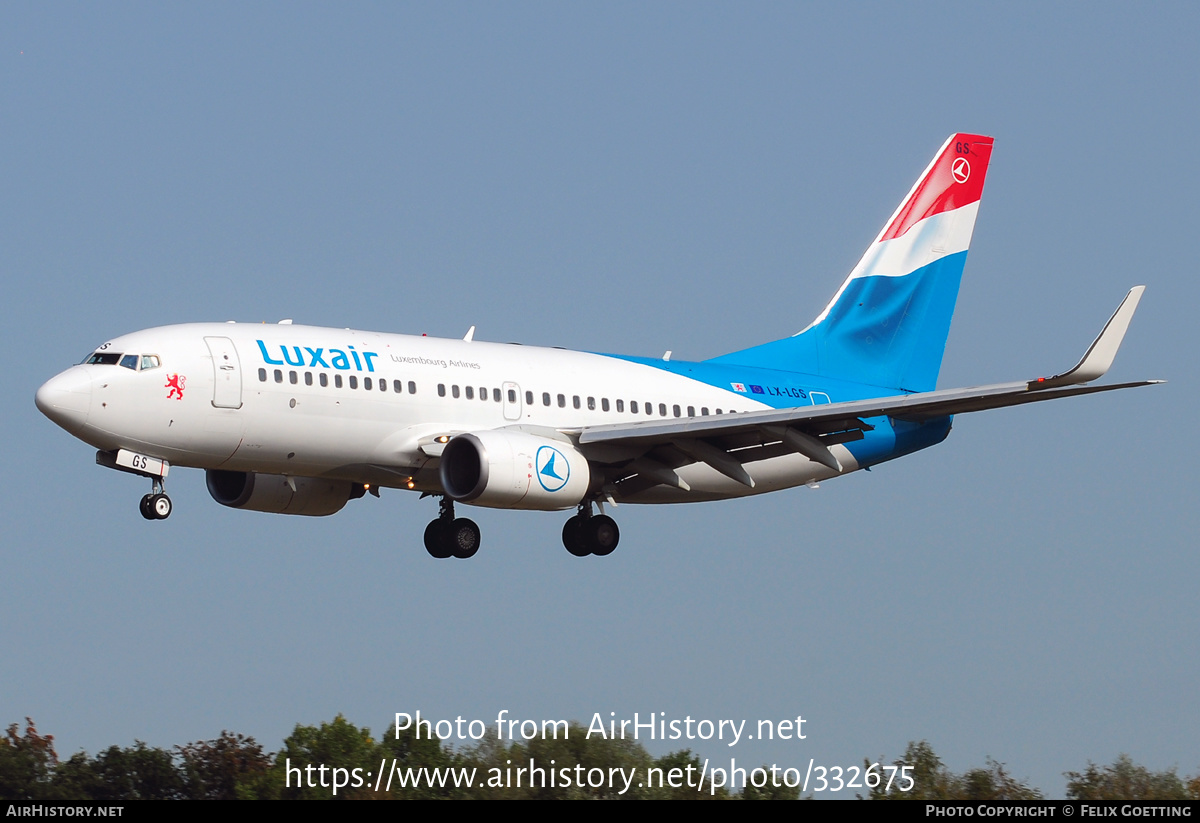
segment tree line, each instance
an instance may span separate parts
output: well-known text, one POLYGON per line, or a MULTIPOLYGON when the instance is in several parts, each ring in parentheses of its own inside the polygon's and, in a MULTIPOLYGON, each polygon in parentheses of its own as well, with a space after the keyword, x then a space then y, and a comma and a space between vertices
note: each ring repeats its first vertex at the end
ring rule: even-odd
MULTIPOLYGON (((164 749, 138 742, 127 747, 112 746, 92 756, 80 751, 64 760, 56 753, 53 735, 41 735, 28 717, 23 733, 15 722, 0 739, 0 800, 48 802, 65 801, 123 802, 144 799, 334 799, 328 774, 309 773, 304 781, 297 770, 314 763, 342 770, 343 779, 358 769, 359 778, 378 771, 383 760, 403 773, 474 769, 475 775, 503 775, 531 760, 565 774, 575 769, 636 770, 639 778, 621 792, 621 784, 579 785, 587 781, 524 780, 522 786, 478 779, 468 786, 454 780, 393 781, 390 790, 367 782, 345 780, 335 799, 801 799, 799 790, 768 779, 762 787, 696 786, 696 780, 645 782, 645 774, 699 776, 703 762, 687 748, 654 758, 636 741, 587 737, 585 727, 572 723, 565 738, 542 737, 506 743, 492 739, 456 749, 437 739, 418 738, 414 729, 386 734, 379 740, 340 716, 318 726, 297 725, 277 752, 267 752, 254 738, 225 731, 217 738, 164 749)), ((914 787, 901 792, 899 781, 874 786, 858 797, 877 800, 1033 800, 1045 797, 1040 790, 1013 776, 1004 764, 988 759, 985 765, 959 774, 949 770, 926 741, 913 742, 892 765, 906 768, 914 787)), ((1066 771, 1068 800, 1200 800, 1200 775, 1181 779, 1174 769, 1154 773, 1123 755, 1110 765, 1088 764, 1082 772, 1066 771)))

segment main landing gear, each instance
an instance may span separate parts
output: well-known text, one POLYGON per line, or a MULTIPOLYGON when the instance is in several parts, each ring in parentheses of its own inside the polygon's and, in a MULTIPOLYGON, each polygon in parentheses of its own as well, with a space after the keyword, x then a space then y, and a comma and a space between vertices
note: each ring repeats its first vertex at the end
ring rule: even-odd
POLYGON ((139 505, 142 516, 148 520, 164 520, 172 513, 172 503, 170 499, 165 493, 162 477, 153 477, 152 482, 152 492, 142 498, 139 505))
MULTIPOLYGON (((424 533, 424 543, 429 555, 439 559, 454 557, 466 559, 477 553, 481 539, 479 527, 470 519, 456 517, 453 500, 443 494, 440 498, 440 516, 428 524, 424 533)), ((562 532, 563 544, 572 555, 582 557, 591 555, 604 556, 611 554, 618 544, 620 535, 616 522, 609 516, 602 514, 593 514, 591 500, 579 505, 578 513, 567 520, 562 532)))
POLYGON ((586 501, 579 506, 579 513, 569 518, 564 526, 562 534, 563 544, 570 554, 579 557, 591 555, 606 556, 615 549, 619 541, 619 530, 615 521, 605 514, 593 515, 591 501, 586 501))
POLYGON ((455 517, 453 501, 447 496, 441 496, 439 517, 429 523, 424 532, 424 543, 429 554, 435 558, 442 559, 451 557, 464 558, 472 557, 478 550, 481 538, 479 527, 471 519, 455 517))

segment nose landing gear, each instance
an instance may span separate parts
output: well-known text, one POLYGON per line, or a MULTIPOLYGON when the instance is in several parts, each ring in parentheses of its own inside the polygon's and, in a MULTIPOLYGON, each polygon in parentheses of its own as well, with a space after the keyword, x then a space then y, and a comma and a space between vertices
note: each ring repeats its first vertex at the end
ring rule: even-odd
POLYGON ((164 520, 172 513, 172 503, 170 499, 165 493, 162 477, 153 477, 152 482, 152 492, 141 499, 139 506, 142 516, 148 520, 164 520))
POLYGON ((587 501, 579 506, 579 513, 569 518, 564 526, 562 534, 563 544, 570 554, 577 557, 582 557, 590 555, 605 556, 612 553, 619 541, 619 528, 612 518, 603 514, 593 515, 591 502, 587 501))
POLYGON ((482 536, 477 525, 471 519, 455 517, 453 501, 447 496, 441 496, 439 517, 428 524, 424 533, 424 544, 429 554, 435 558, 442 559, 453 557, 465 559, 473 556, 478 550, 482 536))

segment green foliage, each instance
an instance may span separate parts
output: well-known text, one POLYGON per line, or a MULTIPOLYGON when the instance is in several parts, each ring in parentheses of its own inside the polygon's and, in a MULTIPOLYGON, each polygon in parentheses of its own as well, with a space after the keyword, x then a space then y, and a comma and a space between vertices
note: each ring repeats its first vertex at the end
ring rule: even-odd
POLYGON ((182 799, 186 797, 184 776, 176 769, 171 753, 162 749, 150 747, 137 740, 134 746, 125 748, 113 746, 98 755, 91 762, 82 754, 73 756, 64 770, 72 788, 86 790, 88 799, 104 802, 114 802, 134 800, 165 800, 182 799))
POLYGON ((91 759, 83 752, 78 752, 56 768, 53 780, 53 793, 57 799, 84 800, 98 800, 107 794, 107 790, 91 759))
POLYGON ((196 799, 227 800, 239 798, 239 785, 246 791, 252 792, 254 786, 265 777, 272 763, 272 759, 253 738, 225 731, 215 740, 194 742, 176 749, 185 777, 187 798, 196 799))
MULTIPOLYGON (((1144 767, 1134 764, 1128 755, 1121 754, 1111 766, 1100 767, 1090 762, 1084 772, 1066 772, 1064 776, 1068 778, 1067 798, 1077 800, 1188 800, 1196 797, 1176 774, 1174 769, 1161 772, 1152 772, 1144 767)), ((1193 785, 1200 781, 1199 776, 1191 781, 1193 785)))
MULTIPOLYGON (((908 767, 907 772, 898 772, 889 787, 886 778, 870 790, 868 799, 879 800, 914 799, 919 800, 939 800, 950 799, 950 774, 927 741, 909 743, 903 756, 893 763, 898 767, 908 767), (900 786, 908 784, 901 778, 904 773, 913 779, 912 790, 905 792, 900 790, 900 786)), ((864 772, 871 764, 864 760, 864 772)))
MULTIPOLYGON (((961 775, 956 775, 947 768, 926 741, 909 743, 904 756, 895 762, 896 767, 909 767, 906 774, 912 778, 913 784, 911 791, 901 791, 901 787, 908 785, 899 771, 888 787, 886 778, 870 790, 869 799, 880 800, 1035 800, 1043 797, 1040 791, 1012 778, 1007 772, 1003 764, 988 758, 986 768, 971 769, 961 775)), ((864 769, 870 764, 864 760, 864 769)))
POLYGON ((636 742, 624 739, 606 739, 597 735, 588 738, 586 727, 573 722, 557 737, 548 728, 545 734, 526 741, 515 741, 505 744, 492 738, 484 740, 463 752, 460 765, 477 768, 476 786, 470 793, 471 797, 501 799, 637 799, 653 796, 642 783, 651 760, 647 752, 636 742), (588 786, 588 772, 598 768, 604 776, 603 785, 588 786), (627 787, 621 776, 633 776, 627 787))
POLYGON ((703 766, 701 759, 689 750, 685 749, 680 751, 670 753, 657 759, 651 764, 653 768, 658 770, 653 782, 653 799, 690 800, 729 799, 730 795, 726 787, 718 788, 715 793, 712 791, 711 778, 707 778, 697 787, 703 766), (670 785, 672 772, 679 777, 681 785, 674 787, 670 785), (664 779, 660 787, 658 774, 664 779))
POLYGON ((54 770, 58 765, 58 758, 54 748, 52 735, 39 735, 31 719, 27 717, 25 734, 18 734, 19 724, 15 723, 9 726, 4 737, 0 737, 0 799, 17 801, 48 799, 46 793, 54 770))
MULTIPOLYGON (((763 765, 762 770, 769 776, 762 787, 756 787, 749 772, 747 782, 739 797, 743 800, 800 800, 800 786, 788 787, 784 782, 781 776, 777 779, 772 776, 769 767, 763 765)), ((811 795, 806 799, 813 799, 811 795)))
POLYGON ((262 780, 247 788, 255 799, 363 799, 375 795, 365 776, 378 770, 381 758, 379 746, 372 738, 368 727, 358 728, 338 714, 332 722, 313 726, 297 725, 275 757, 275 762, 262 780), (346 775, 354 775, 357 769, 360 785, 347 785, 333 792, 336 769, 345 770, 346 775))
MULTIPOLYGON (((457 768, 462 766, 461 758, 445 750, 436 734, 431 737, 419 736, 416 728, 410 728, 385 736, 380 745, 379 756, 381 762, 386 758, 390 767, 400 770, 403 775, 416 775, 421 770, 457 768)), ((389 796, 394 799, 451 799, 469 797, 469 793, 456 787, 449 781, 442 785, 437 785, 427 780, 406 779, 402 781, 394 777, 389 796)))
POLYGON ((958 780, 958 789, 963 799, 999 801, 1021 801, 1042 799, 1043 795, 1040 791, 1017 780, 1007 773, 1003 764, 988 757, 987 767, 968 770, 958 780))
MULTIPOLYGON (((725 786, 712 793, 710 780, 696 788, 704 762, 689 750, 675 751, 654 760, 637 741, 592 735, 581 724, 571 723, 566 733, 504 743, 490 737, 460 751, 443 746, 441 739, 420 737, 414 727, 375 741, 366 727, 358 728, 339 714, 333 721, 315 726, 297 725, 278 753, 269 754, 252 738, 225 731, 218 738, 162 750, 139 741, 127 748, 112 746, 92 758, 82 751, 60 762, 51 735, 41 735, 28 718, 24 732, 14 723, 0 739, 0 799, 14 801, 70 801, 122 802, 141 799, 333 799, 334 769, 342 771, 336 799, 798 799, 799 788, 749 784, 733 796, 725 786), (391 789, 386 788, 386 771, 378 793, 373 788, 381 766, 394 770, 391 789), (460 779, 436 779, 453 769, 460 779)), ((870 799, 957 800, 1037 800, 1042 793, 1009 775, 1004 765, 988 758, 985 766, 957 774, 949 770, 926 741, 912 742, 894 766, 906 768, 914 787, 906 793, 899 790, 907 781, 897 774, 888 788, 885 779, 870 791, 870 799)), ((1200 800, 1200 775, 1182 780, 1174 769, 1153 773, 1122 754, 1111 766, 1088 765, 1083 772, 1066 772, 1068 798, 1077 800, 1200 800)))

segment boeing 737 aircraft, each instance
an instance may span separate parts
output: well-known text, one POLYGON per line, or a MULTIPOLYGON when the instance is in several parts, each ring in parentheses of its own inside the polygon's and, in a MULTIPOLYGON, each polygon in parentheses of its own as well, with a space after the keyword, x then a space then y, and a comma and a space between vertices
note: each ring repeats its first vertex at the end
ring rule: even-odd
POLYGON ((172 510, 163 485, 172 465, 205 469, 210 496, 227 507, 285 514, 328 515, 381 486, 411 490, 440 499, 440 515, 425 528, 424 545, 433 557, 471 557, 481 544, 477 525, 455 515, 455 503, 510 509, 577 510, 563 528, 563 544, 573 556, 607 555, 618 545, 619 531, 603 504, 710 501, 812 484, 933 446, 947 437, 955 414, 1160 382, 1084 385, 1107 373, 1144 289, 1132 289, 1077 366, 1056 376, 970 388, 934 390, 993 146, 989 137, 957 133, 948 139, 822 312, 809 326, 792 336, 697 363, 473 341, 474 329, 455 340, 294 325, 196 324, 155 328, 114 338, 37 390, 37 408, 61 427, 98 450, 97 463, 150 478, 152 489, 140 502, 145 519, 165 519, 172 510))

